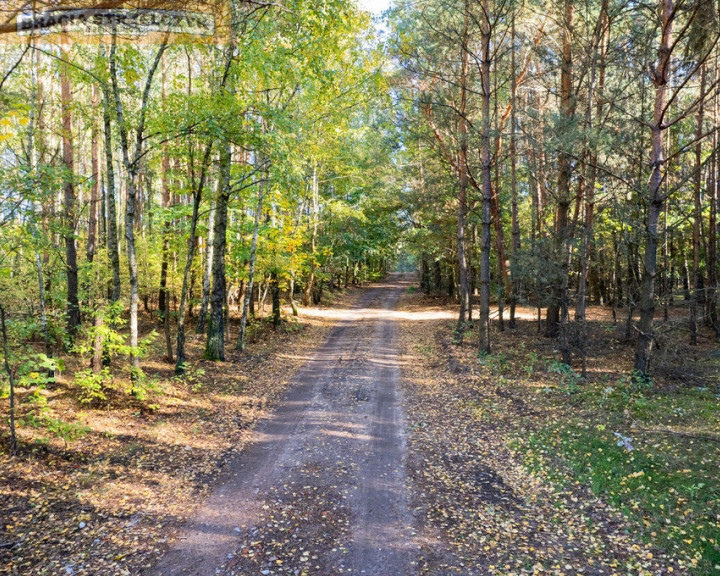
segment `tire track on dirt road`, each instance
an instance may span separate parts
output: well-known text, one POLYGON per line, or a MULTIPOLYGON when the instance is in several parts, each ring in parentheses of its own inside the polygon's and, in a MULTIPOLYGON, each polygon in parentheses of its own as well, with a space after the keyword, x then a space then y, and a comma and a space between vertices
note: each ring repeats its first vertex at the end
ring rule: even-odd
POLYGON ((174 545, 147 576, 208 576, 218 574, 364 574, 368 576, 411 576, 418 548, 408 505, 404 419, 399 387, 400 369, 396 339, 396 321, 391 314, 401 294, 411 282, 395 274, 388 281, 364 290, 353 305, 341 314, 326 340, 320 344, 272 414, 258 425, 251 446, 227 463, 212 493, 184 528, 174 545), (283 538, 293 546, 282 547, 283 538))

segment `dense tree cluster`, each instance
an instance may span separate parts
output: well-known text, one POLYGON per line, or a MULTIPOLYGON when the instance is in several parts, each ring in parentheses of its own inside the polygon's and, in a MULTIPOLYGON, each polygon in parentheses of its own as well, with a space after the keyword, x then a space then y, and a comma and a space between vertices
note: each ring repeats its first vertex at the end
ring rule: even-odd
POLYGON ((456 336, 477 327, 481 351, 490 352, 493 304, 499 329, 515 326, 516 306, 522 302, 545 310, 544 334, 557 339, 564 364, 586 360, 586 306, 598 302, 626 315, 626 340, 635 342, 635 377, 648 376, 661 308, 666 322, 674 305, 681 303, 690 344, 720 334, 717 247, 719 34, 717 1, 684 0, 639 4, 610 0, 546 2, 542 0, 397 0, 387 14, 388 32, 380 43, 369 18, 351 0, 270 3, 236 0, 220 3, 217 33, 210 37, 154 33, 143 40, 127 35, 122 20, 108 18, 92 40, 73 29, 31 31, 2 46, 0 279, 11 342, 43 345, 9 346, 8 371, 28 389, 43 382, 59 351, 88 356, 89 368, 76 376, 88 397, 101 397, 114 372, 126 371, 129 392, 142 396, 147 383, 141 361, 157 331, 163 334, 165 355, 179 374, 187 367, 186 332, 205 334, 205 359, 224 360, 227 345, 243 351, 249 319, 269 299, 274 326, 281 323, 281 301, 318 302, 324 291, 381 275, 399 252, 416 263, 424 290, 453 294, 460 304, 456 336))
MULTIPOLYGON (((143 41, 123 35, 122 22, 109 18, 99 36, 87 37, 76 30, 37 31, 3 45, 1 203, 2 304, 7 312, 12 342, 45 341, 44 363, 61 351, 86 354, 93 359, 85 378, 99 395, 112 370, 128 369, 133 393, 142 394, 144 378, 141 360, 154 334, 147 326, 163 331, 167 357, 181 374, 186 367, 185 334, 191 328, 207 335, 205 358, 224 361, 227 342, 242 350, 248 319, 270 294, 274 324, 279 325, 281 293, 294 305, 298 295, 306 305, 321 298, 322 291, 372 278, 383 271, 399 227, 392 206, 381 192, 378 167, 387 164, 390 128, 380 110, 386 109, 381 61, 370 19, 351 2, 336 0, 274 4, 236 0, 223 4, 214 38, 155 34, 143 41), (239 333, 230 330, 229 318, 241 316, 239 333)), ((11 346, 11 366, 18 366, 28 355, 11 346)), ((43 380, 34 367, 34 378, 17 374, 28 386, 43 380)))
POLYGON ((480 348, 490 351, 490 299, 496 295, 500 330, 504 328, 505 305, 509 305, 509 326, 514 327, 516 303, 526 302, 546 310, 544 332, 557 339, 565 363, 586 356, 586 304, 597 303, 627 310, 627 338, 637 340, 634 363, 637 377, 650 374, 656 309, 663 308, 665 321, 672 303, 687 300, 687 326, 692 345, 706 326, 720 336, 718 312, 717 207, 718 188, 718 3, 711 0, 661 0, 649 4, 600 0, 550 2, 530 0, 398 0, 391 14, 393 51, 400 65, 395 85, 402 110, 403 163, 407 181, 402 198, 414 226, 409 240, 419 256, 424 288, 457 292, 460 302, 458 336, 473 321, 470 294, 479 294, 480 348))

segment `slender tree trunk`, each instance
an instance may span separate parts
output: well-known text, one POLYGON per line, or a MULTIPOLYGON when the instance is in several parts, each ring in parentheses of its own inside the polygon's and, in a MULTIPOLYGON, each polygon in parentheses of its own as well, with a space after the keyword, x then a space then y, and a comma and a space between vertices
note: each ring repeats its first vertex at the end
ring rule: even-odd
POLYGON ((203 281, 203 291, 202 300, 196 330, 199 335, 204 332, 210 296, 210 292, 212 271, 214 232, 213 221, 214 223, 215 206, 213 205, 210 211, 208 223, 208 228, 205 259, 205 267, 203 281))
POLYGON ((720 339, 720 326, 717 301, 718 295, 717 226, 718 196, 718 186, 716 169, 717 161, 717 152, 713 154, 712 169, 712 179, 709 186, 710 192, 709 200, 710 204, 708 241, 708 256, 707 260, 708 270, 708 317, 717 339, 720 339))
MULTIPOLYGON (((98 203, 100 199, 99 188, 100 184, 99 171, 98 148, 99 127, 96 120, 93 116, 93 122, 91 136, 91 194, 89 210, 88 235, 86 249, 86 257, 89 264, 93 262, 97 247, 97 219, 98 203)), ((93 373, 99 373, 102 369, 102 352, 103 342, 102 331, 103 315, 99 304, 93 295, 92 302, 95 332, 93 350, 93 357, 91 361, 91 368, 93 373)), ((93 85, 92 94, 92 102, 94 111, 99 107, 99 91, 97 85, 93 85)), ((88 282, 88 293, 92 295, 93 292, 88 282)), ((40 275, 42 267, 37 267, 40 275)))
POLYGON ((652 171, 649 183, 647 217, 645 236, 645 249, 641 293, 641 313, 639 327, 639 335, 636 347, 634 369, 643 375, 649 375, 651 356, 654 339, 653 329, 655 306, 655 280, 657 267, 658 223, 663 204, 662 189, 664 156, 663 141, 665 103, 670 62, 673 25, 675 13, 672 0, 660 0, 661 12, 661 38, 658 53, 658 64, 653 73, 653 82, 655 89, 654 118, 651 130, 651 161, 652 171))
MULTIPOLYGON (((289 287, 289 299, 292 311, 293 316, 297 317, 299 315, 297 307, 294 299, 295 283, 295 273, 293 272, 290 280, 289 287)), ((345 287, 347 288, 347 283, 345 287)), ((347 275, 346 278, 347 281, 347 275)))
MULTIPOLYGON (((93 120, 91 139, 91 194, 89 210, 88 235, 86 249, 86 254, 88 262, 92 263, 96 252, 97 220, 97 207, 99 199, 99 173, 98 150, 98 129, 95 117, 93 120)), ((97 85, 93 85, 92 94, 92 99, 93 109, 99 108, 99 93, 97 85)))
MULTIPOLYGON (((66 313, 68 334, 71 343, 74 339, 81 322, 78 294, 78 276, 77 249, 75 237, 76 213, 76 197, 74 183, 74 157, 72 105, 72 85, 68 73, 67 65, 63 65, 61 75, 62 156, 65 169, 64 200, 64 207, 63 218, 66 254, 67 290, 67 309, 66 313)), ((63 39, 62 48, 62 53, 64 61, 69 59, 67 44, 63 39)))
POLYGON ((315 268, 316 270, 315 254, 317 237, 318 223, 319 199, 319 189, 317 163, 314 162, 311 186, 312 200, 312 224, 310 244, 310 267, 308 279, 305 288, 303 300, 303 306, 309 306, 312 302, 312 292, 315 282, 315 268))
POLYGON ((188 249, 183 277, 180 305, 178 312, 177 327, 176 359, 175 374, 184 374, 186 361, 185 350, 185 313, 190 289, 189 285, 192 267, 196 249, 196 234, 199 209, 203 192, 205 176, 211 153, 212 143, 207 145, 199 183, 193 198, 193 204, 192 215, 190 225, 190 236, 188 242, 188 249))
POLYGON ((141 376, 138 343, 138 268, 135 241, 135 219, 137 211, 138 193, 138 179, 139 161, 143 157, 144 125, 152 81, 167 45, 163 43, 157 52, 147 77, 143 93, 136 136, 134 155, 130 155, 127 126, 125 122, 123 106, 120 97, 116 65, 116 31, 114 27, 113 32, 113 42, 111 47, 110 70, 113 88, 124 162, 127 175, 127 197, 125 217, 125 235, 127 246, 130 292, 130 344, 131 378, 132 382, 138 381, 141 376))
POLYGON ((469 296, 465 238, 465 227, 466 197, 469 178, 468 177, 467 157, 468 151, 468 125, 466 115, 469 48, 468 44, 469 36, 470 0, 465 0, 464 24, 461 49, 460 103, 459 114, 459 137, 460 141, 458 163, 458 214, 457 247, 459 274, 459 290, 460 306, 458 320, 456 329, 458 342, 462 342, 469 309, 469 296))
POLYGON ((138 270, 135 241, 135 231, 134 227, 135 221, 137 194, 135 183, 136 174, 131 167, 128 176, 128 195, 125 216, 125 235, 127 250, 130 291, 130 338, 132 374, 132 380, 137 381, 140 376, 139 372, 140 368, 138 352, 138 270))
POLYGON ((120 266, 118 243, 117 216, 117 197, 115 183, 115 175, 112 151, 112 133, 110 108, 111 104, 109 90, 105 86, 103 105, 104 135, 104 144, 106 165, 107 205, 107 244, 108 254, 112 269, 112 286, 110 292, 110 302, 115 303, 119 301, 121 293, 120 266))
MULTIPOLYGON (((170 300, 168 286, 168 275, 170 248, 171 221, 168 211, 171 205, 169 176, 170 170, 170 159, 166 148, 164 147, 162 153, 162 172, 161 207, 163 211, 162 240, 160 283, 158 301, 158 306, 162 319, 166 350, 166 359, 171 365, 174 361, 170 321, 170 300)), ((166 97, 166 81, 165 62, 163 56, 162 63, 162 98, 166 97)))
POLYGON ((516 132, 517 121, 516 117, 517 95, 517 84, 516 55, 515 12, 513 12, 511 26, 511 115, 510 138, 511 201, 512 235, 512 259, 511 278, 510 313, 509 325, 510 329, 516 329, 516 307, 518 300, 519 283, 516 277, 518 272, 512 268, 516 268, 521 246, 518 210, 517 167, 517 155, 516 132))
POLYGON ((166 150, 164 151, 162 162, 162 196, 161 201, 164 212, 164 216, 162 230, 162 249, 160 279, 159 301, 158 304, 162 316, 164 333, 166 346, 166 358, 169 363, 173 363, 173 351, 170 324, 170 300, 168 286, 168 273, 170 249, 169 245, 171 230, 171 221, 167 211, 170 207, 170 193, 168 176, 170 169, 170 160, 166 150))
MULTIPOLYGON (((38 80, 39 62, 39 51, 35 64, 31 68, 31 86, 30 123, 28 131, 28 143, 30 170, 33 174, 37 171, 39 162, 37 142, 35 137, 36 125, 41 126, 39 99, 40 99, 40 85, 38 80)), ((46 356, 52 357, 45 301, 45 288, 43 274, 43 269, 37 223, 32 224, 33 236, 37 243, 35 250, 35 263, 38 281, 38 290, 39 304, 46 356)), ((35 205, 35 214, 42 214, 44 209, 40 206, 35 205)), ((41 198, 41 190, 36 189, 37 198, 41 198)), ((35 38, 32 43, 36 44, 37 40, 35 38)))
MULTIPOLYGON (((495 131, 498 135, 496 142, 494 169, 494 180, 491 209, 491 215, 494 223, 497 253, 498 287, 497 295, 498 313, 498 328, 500 332, 504 332, 505 328, 504 313, 507 290, 507 276, 506 255, 502 217, 500 206, 500 158, 502 147, 500 120, 498 110, 498 101, 497 97, 493 99, 494 103, 495 131)), ((493 74, 494 94, 498 94, 498 57, 493 60, 493 74)))
MULTIPOLYGON (((708 228, 708 253, 707 257, 708 279, 708 295, 707 302, 709 323, 715 332, 716 340, 720 340, 720 326, 717 301, 718 295, 717 226, 718 189, 718 154, 717 150, 718 142, 716 131, 713 135, 713 151, 708 178, 709 215, 708 228)), ((715 122, 718 118, 718 98, 716 92, 713 102, 715 122)), ((716 63, 715 76, 716 82, 720 75, 720 71, 716 63)))
MULTIPOLYGON (((588 151, 589 163, 585 194, 585 224, 582 242, 582 259, 577 300, 576 319, 581 323, 580 348, 582 355, 582 377, 587 377, 587 331, 586 308, 588 274, 593 234, 593 225, 598 156, 595 149, 588 151)), ((608 16, 609 0, 603 0, 597 27, 597 42, 593 50, 593 60, 591 64, 586 115, 586 131, 590 132, 593 125, 592 111, 594 103, 596 107, 596 117, 600 119, 602 112, 602 97, 595 99, 595 82, 597 70, 597 87, 601 95, 604 89, 605 67, 604 62, 609 31, 609 21, 608 16)))
MULTIPOLYGON (((545 333, 547 337, 561 336, 561 350, 564 362, 569 363, 570 352, 567 345, 566 331, 567 315, 567 285, 566 278, 569 272, 568 268, 569 212, 572 195, 570 187, 572 170, 572 158, 567 150, 562 149, 558 156, 557 206, 554 242, 555 254, 560 255, 560 272, 561 278, 554 290, 553 297, 547 309, 545 333)), ((563 121, 569 124, 574 120, 576 106, 573 85, 573 64, 572 45, 574 6, 572 0, 565 0, 562 33, 562 49, 560 83, 560 104, 563 121)))
POLYGON ((239 333, 236 348, 237 350, 244 351, 245 347, 245 337, 248 314, 253 294, 253 288, 256 260, 256 255, 258 236, 260 217, 263 206, 263 199, 265 191, 265 182, 260 182, 258 190, 258 196, 254 222, 253 235, 251 243, 248 285, 244 302, 239 333))
POLYGON ((689 323, 690 333, 690 345, 697 346, 698 315, 698 306, 701 294, 702 282, 700 267, 700 230, 702 218, 701 193, 702 189, 702 142, 704 118, 704 107, 706 76, 706 65, 702 63, 701 68, 700 93, 700 102, 697 117, 696 134, 697 142, 695 146, 694 204, 693 223, 693 280, 691 289, 690 319, 689 323))
POLYGON ((214 226, 212 278, 212 289, 210 299, 210 310, 205 351, 204 355, 206 359, 216 361, 225 361, 224 344, 224 324, 223 307, 225 303, 226 288, 225 265, 226 239, 228 211, 228 207, 230 196, 230 176, 231 156, 230 143, 223 142, 220 152, 220 191, 216 202, 214 226))
POLYGON ((10 453, 14 455, 17 451, 18 446, 15 422, 15 389, 14 376, 9 363, 9 359, 6 326, 6 317, 4 307, 0 304, 0 320, 2 331, 4 358, 4 367, 7 374, 10 386, 10 405, 9 416, 10 438, 10 453))
POLYGON ((280 302, 280 289, 279 285, 278 274, 276 270, 273 270, 270 275, 270 279, 272 294, 272 308, 273 326, 276 330, 281 325, 280 302))
POLYGON ((482 147, 481 151, 482 173, 482 223, 480 271, 480 328, 479 347, 481 352, 489 354, 491 350, 490 331, 490 266, 492 182, 490 144, 490 129, 491 125, 490 108, 490 91, 491 55, 490 46, 491 34, 489 4, 489 0, 480 0, 483 14, 482 21, 482 57, 481 74, 482 96, 482 130, 481 139, 482 147))
POLYGON ((262 290, 262 295, 260 299, 260 313, 261 317, 265 317, 265 303, 267 295, 270 285, 270 275, 263 281, 264 287, 262 290))

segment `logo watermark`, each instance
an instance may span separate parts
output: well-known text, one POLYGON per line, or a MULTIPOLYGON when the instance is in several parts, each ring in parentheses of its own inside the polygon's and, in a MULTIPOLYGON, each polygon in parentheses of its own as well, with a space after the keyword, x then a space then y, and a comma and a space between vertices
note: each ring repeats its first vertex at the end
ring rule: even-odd
POLYGON ((17 34, 21 36, 56 34, 61 33, 80 34, 84 36, 104 36, 114 32, 122 36, 143 36, 154 33, 185 34, 201 36, 212 36, 215 32, 215 18, 213 14, 172 10, 128 9, 91 9, 53 10, 19 14, 16 23, 17 34))

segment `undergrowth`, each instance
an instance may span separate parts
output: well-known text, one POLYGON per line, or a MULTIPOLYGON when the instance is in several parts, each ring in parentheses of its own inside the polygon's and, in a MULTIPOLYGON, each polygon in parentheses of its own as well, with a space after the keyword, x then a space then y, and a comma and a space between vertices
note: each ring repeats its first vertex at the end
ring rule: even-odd
POLYGON ((518 419, 513 448, 521 453, 526 470, 550 483, 559 492, 585 487, 630 518, 644 540, 676 557, 696 576, 707 576, 720 573, 720 478, 716 472, 720 467, 720 397, 717 388, 659 384, 632 374, 604 375, 585 381, 569 366, 553 360, 542 362, 536 353, 529 353, 520 347, 498 355, 482 358, 479 362, 501 383, 512 382, 514 395, 533 405, 533 412, 518 419))

